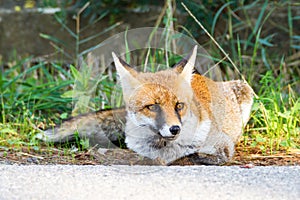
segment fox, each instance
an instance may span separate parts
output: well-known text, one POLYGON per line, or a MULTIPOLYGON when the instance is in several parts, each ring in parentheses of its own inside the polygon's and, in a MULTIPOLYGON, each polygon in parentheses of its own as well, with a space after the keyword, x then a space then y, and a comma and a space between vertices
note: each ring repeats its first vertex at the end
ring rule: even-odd
POLYGON ((124 138, 126 147, 140 155, 154 160, 158 159, 168 164, 185 157, 190 159, 196 164, 221 165, 231 160, 234 154, 236 144, 239 140, 250 117, 253 100, 253 90, 245 81, 237 80, 218 82, 210 79, 198 73, 195 69, 195 64, 197 53, 197 45, 191 52, 172 67, 158 72, 138 72, 121 58, 112 51, 112 56, 121 85, 125 107, 120 109, 104 110, 76 117, 65 122, 60 126, 44 131, 43 140, 57 142, 72 138, 74 131, 77 131, 80 137, 93 138, 96 143, 103 145, 117 145, 118 138, 124 138))

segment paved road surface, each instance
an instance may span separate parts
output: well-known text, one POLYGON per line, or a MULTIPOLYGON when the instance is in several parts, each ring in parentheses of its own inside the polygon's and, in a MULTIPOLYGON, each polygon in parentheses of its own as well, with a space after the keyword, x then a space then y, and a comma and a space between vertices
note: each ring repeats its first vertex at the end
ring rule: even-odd
POLYGON ((46 166, 36 165, 28 166, 6 165, 0 165, 0 200, 13 199, 81 199, 95 199, 108 200, 121 199, 136 200, 161 199, 165 200, 170 199, 178 200, 191 199, 207 199, 211 200, 216 199, 245 199, 249 200, 258 199, 262 199, 266 200, 271 199, 289 199, 293 200, 300 199, 300 166, 294 167, 256 167, 249 169, 244 169, 236 166, 232 167, 202 166, 190 166, 180 167, 174 166, 170 167, 144 166, 74 166, 69 165, 65 166, 59 165, 46 166))

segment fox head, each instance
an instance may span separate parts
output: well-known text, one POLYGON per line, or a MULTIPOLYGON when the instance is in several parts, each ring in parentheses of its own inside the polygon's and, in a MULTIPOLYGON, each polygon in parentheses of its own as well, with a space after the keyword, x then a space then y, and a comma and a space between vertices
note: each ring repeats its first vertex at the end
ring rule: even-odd
POLYGON ((188 117, 190 111, 191 102, 193 99, 193 91, 191 85, 194 67, 197 51, 197 46, 195 46, 192 52, 185 58, 175 65, 174 69, 169 69, 153 73, 144 73, 135 71, 131 66, 113 53, 112 54, 118 75, 120 79, 125 103, 128 115, 127 117, 135 126, 148 128, 153 134, 166 141, 171 141, 176 139, 180 134, 183 124, 188 117))

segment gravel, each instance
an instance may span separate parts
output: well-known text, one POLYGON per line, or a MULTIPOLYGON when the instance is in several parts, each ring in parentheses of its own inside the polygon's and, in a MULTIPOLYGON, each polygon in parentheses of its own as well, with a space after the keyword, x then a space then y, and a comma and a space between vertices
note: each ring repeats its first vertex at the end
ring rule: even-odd
POLYGON ((262 167, 244 168, 236 166, 172 166, 168 167, 164 166, 105 166, 101 165, 93 166, 65 165, 30 165, 26 166, 18 165, 0 165, 0 200, 13 199, 99 199, 103 200, 126 199, 132 200, 139 199, 145 200, 152 199, 176 199, 180 200, 189 199, 257 199, 300 199, 300 166, 273 167, 275 166, 262 167))

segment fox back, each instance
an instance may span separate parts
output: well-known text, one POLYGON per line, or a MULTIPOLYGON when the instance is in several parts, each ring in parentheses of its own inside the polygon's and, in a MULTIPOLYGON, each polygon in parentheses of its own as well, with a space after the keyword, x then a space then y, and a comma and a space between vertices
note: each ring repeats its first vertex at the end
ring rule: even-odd
POLYGON ((245 83, 241 81, 215 82, 197 73, 193 73, 197 50, 197 45, 188 56, 176 64, 174 68, 154 73, 145 73, 137 72, 132 68, 123 60, 119 58, 113 53, 113 56, 117 71, 120 78, 127 113, 125 130, 126 138, 125 140, 127 147, 135 151, 141 155, 154 159, 160 159, 166 163, 170 163, 177 159, 186 156, 190 156, 196 163, 215 164, 221 164, 230 160, 234 153, 234 146, 242 133, 242 129, 248 120, 250 114, 252 102, 252 89, 245 83))

